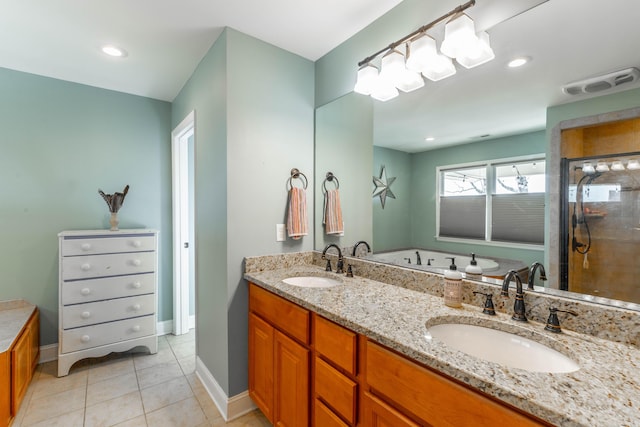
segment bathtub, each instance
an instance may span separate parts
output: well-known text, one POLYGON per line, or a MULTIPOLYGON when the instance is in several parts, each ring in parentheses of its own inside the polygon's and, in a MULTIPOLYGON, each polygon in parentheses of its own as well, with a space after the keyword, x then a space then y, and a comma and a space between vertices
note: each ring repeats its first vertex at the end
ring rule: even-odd
MULTIPOLYGON (((401 266, 408 266, 428 270, 432 269, 443 270, 449 269, 451 262, 450 257, 455 258, 455 263, 459 271, 463 272, 471 260, 471 255, 466 255, 456 254, 420 249, 405 249, 395 251, 381 252, 369 255, 365 258, 384 263, 389 263, 401 266), (416 251, 420 254, 422 264, 417 266, 417 258, 416 251)), ((496 272, 501 269, 499 263, 493 259, 479 258, 476 255, 476 260, 484 273, 496 272)))

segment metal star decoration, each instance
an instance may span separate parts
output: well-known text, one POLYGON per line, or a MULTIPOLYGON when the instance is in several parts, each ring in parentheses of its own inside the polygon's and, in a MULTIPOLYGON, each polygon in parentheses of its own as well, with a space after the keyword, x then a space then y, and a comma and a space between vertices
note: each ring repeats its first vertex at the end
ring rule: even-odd
POLYGON ((382 208, 384 209, 387 196, 394 199, 396 198, 390 188, 396 177, 387 178, 384 164, 381 168, 380 178, 373 176, 373 182, 375 186, 373 193, 373 197, 379 196, 380 198, 382 208))

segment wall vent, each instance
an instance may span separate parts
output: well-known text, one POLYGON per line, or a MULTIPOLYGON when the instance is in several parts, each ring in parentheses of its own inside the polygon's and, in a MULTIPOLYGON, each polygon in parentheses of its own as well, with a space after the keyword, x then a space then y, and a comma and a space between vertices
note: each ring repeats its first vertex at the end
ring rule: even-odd
POLYGON ((617 88, 622 85, 626 85, 638 81, 640 78, 640 70, 633 67, 603 75, 594 77, 580 81, 570 83, 562 87, 563 92, 569 95, 573 95, 590 94, 617 88))

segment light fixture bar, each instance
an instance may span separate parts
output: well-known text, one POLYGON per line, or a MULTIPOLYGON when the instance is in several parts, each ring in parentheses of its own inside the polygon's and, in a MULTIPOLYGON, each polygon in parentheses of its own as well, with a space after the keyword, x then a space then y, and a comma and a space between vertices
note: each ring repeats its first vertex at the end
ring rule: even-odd
POLYGON ((367 57, 358 63, 359 68, 360 67, 370 62, 381 54, 394 49, 398 46, 408 41, 417 35, 425 32, 446 19, 459 14, 463 12, 467 9, 475 5, 475 0, 471 0, 466 3, 459 6, 444 15, 429 23, 423 26, 386 47, 367 57))

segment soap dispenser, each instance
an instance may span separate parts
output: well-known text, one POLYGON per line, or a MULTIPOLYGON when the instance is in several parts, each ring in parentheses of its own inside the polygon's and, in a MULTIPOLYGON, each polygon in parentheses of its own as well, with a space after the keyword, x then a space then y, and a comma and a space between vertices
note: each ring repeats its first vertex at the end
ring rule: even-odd
POLYGON ((475 253, 471 253, 471 259, 469 265, 466 266, 465 271, 467 279, 472 279, 477 280, 481 279, 483 273, 482 269, 478 264, 475 258, 475 253))
POLYGON ((447 257, 452 261, 449 269, 444 271, 444 301, 446 306, 457 308, 462 307, 462 274, 457 269, 454 257, 447 257))

